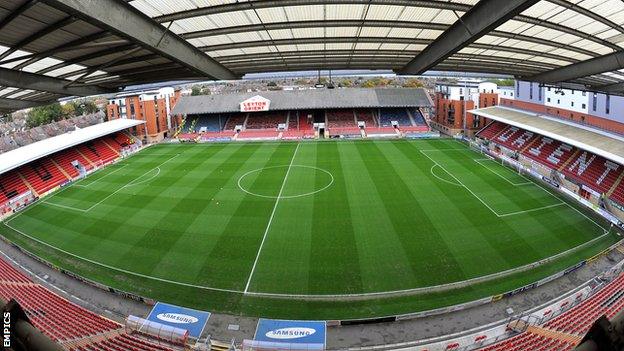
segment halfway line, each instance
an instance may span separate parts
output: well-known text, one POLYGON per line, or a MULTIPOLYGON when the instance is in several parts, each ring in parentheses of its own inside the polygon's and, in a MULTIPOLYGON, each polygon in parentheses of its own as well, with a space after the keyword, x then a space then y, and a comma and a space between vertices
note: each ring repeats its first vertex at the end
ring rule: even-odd
POLYGON ((246 294, 250 285, 256 266, 258 261, 266 238, 269 230, 282 194, 291 168, 300 145, 300 143, 298 143, 292 157, 286 173, 285 175, 279 192, 271 214, 266 228, 259 248, 251 271, 246 284, 244 292, 246 294))

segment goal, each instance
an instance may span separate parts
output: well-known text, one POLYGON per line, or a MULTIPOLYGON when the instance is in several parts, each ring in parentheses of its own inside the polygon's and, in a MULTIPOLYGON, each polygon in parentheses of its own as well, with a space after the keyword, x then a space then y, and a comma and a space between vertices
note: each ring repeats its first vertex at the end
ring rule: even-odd
POLYGON ((481 144, 481 143, 474 140, 470 140, 469 143, 469 147, 473 150, 480 153, 485 153, 485 146, 481 144))

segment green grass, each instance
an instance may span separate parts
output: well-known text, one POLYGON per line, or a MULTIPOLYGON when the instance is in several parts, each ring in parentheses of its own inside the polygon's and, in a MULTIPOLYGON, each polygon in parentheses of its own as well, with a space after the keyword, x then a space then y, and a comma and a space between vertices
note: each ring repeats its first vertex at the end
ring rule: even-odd
POLYGON ((548 276, 604 249, 618 240, 616 234, 603 235, 603 222, 506 167, 451 140, 385 141, 221 144, 201 145, 157 145, 103 170, 47 198, 7 221, 0 231, 6 238, 59 266, 99 282, 151 298, 212 311, 290 318, 357 318, 413 312, 450 305, 507 291, 548 276), (593 241, 537 269, 437 293, 410 292, 402 295, 381 296, 374 293, 419 289, 485 276, 526 265, 593 241), (338 295, 332 298, 312 299, 325 295, 338 295))

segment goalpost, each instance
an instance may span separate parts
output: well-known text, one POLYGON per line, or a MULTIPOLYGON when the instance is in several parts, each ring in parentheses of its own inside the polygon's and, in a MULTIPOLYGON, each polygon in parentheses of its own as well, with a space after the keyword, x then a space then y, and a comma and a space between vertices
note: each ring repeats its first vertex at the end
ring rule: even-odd
POLYGON ((501 165, 508 167, 516 171, 519 175, 523 175, 526 173, 524 167, 518 162, 514 160, 506 158, 507 157, 500 157, 501 165))
POLYGON ((484 146, 480 143, 474 140, 470 140, 469 142, 469 146, 472 150, 483 154, 484 152, 484 146))

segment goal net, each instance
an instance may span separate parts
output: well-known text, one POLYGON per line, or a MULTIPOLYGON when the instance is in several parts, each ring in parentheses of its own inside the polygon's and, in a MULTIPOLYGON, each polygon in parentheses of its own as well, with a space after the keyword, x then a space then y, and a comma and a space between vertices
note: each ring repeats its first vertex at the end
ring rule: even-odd
POLYGON ((521 175, 526 173, 525 172, 524 167, 518 162, 515 160, 509 158, 503 157, 501 157, 500 160, 501 164, 506 167, 510 168, 514 170, 521 175))
POLYGON ((470 140, 469 143, 469 147, 473 150, 480 153, 484 153, 485 151, 485 146, 481 144, 481 143, 474 140, 470 140))

